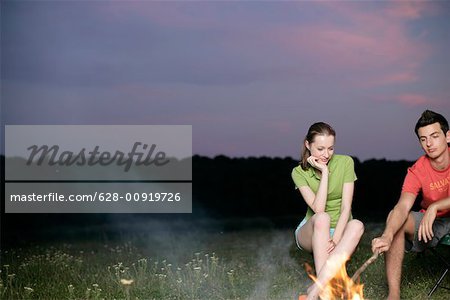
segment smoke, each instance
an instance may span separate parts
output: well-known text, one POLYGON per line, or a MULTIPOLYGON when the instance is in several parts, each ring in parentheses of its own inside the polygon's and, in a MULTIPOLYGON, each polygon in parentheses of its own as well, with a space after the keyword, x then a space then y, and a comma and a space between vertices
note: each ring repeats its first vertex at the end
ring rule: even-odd
POLYGON ((131 241, 141 250, 143 255, 157 259, 170 261, 175 263, 185 261, 191 258, 193 254, 209 248, 209 239, 215 234, 219 234, 223 232, 221 222, 209 219, 204 213, 201 218, 197 212, 195 216, 190 214, 109 214, 108 218, 113 234, 123 240, 131 241))
MULTIPOLYGON (((201 299, 206 299, 211 297, 209 290, 203 288, 209 284, 215 287, 219 287, 213 298, 218 298, 223 293, 228 293, 227 287, 236 289, 236 293, 239 298, 245 295, 245 299, 291 299, 298 298, 299 294, 305 293, 311 282, 303 267, 303 262, 311 257, 306 253, 294 248, 293 230, 287 229, 275 229, 263 224, 260 219, 257 223, 258 227, 245 227, 250 220, 219 220, 208 218, 205 214, 202 218, 188 217, 180 217, 176 215, 152 216, 143 216, 131 215, 111 215, 111 222, 123 238, 128 236, 139 249, 144 249, 144 255, 157 261, 165 260, 172 265, 175 271, 178 266, 186 273, 186 264, 196 257, 202 258, 205 264, 205 257, 215 255, 219 260, 218 264, 223 270, 221 274, 204 269, 205 265, 197 264, 202 273, 207 271, 210 277, 204 280, 203 286, 197 282, 191 284, 199 287, 197 296, 201 299), (230 287, 230 276, 234 277, 236 286, 230 287), (228 229, 235 228, 234 222, 238 223, 243 226, 239 229, 228 229)), ((179 286, 185 292, 184 281, 179 286)))
MULTIPOLYGON (((257 256, 257 268, 262 276, 256 283, 250 299, 294 299, 298 297, 301 292, 306 290, 310 282, 302 266, 297 259, 290 254, 290 251, 294 245, 293 232, 284 230, 278 230, 271 232, 263 246, 258 249, 257 256)), ((301 251, 297 249, 293 251, 301 251)))

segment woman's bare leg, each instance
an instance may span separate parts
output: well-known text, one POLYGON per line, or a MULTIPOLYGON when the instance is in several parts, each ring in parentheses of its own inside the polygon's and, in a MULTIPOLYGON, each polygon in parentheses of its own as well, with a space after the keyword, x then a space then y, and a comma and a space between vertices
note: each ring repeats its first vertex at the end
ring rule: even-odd
POLYGON ((335 249, 331 252, 323 266, 317 273, 317 282, 308 289, 308 299, 317 299, 321 291, 321 288, 327 284, 335 275, 342 266, 349 258, 356 248, 364 231, 364 227, 361 221, 355 220, 350 220, 345 229, 342 237, 335 249))
POLYGON ((319 270, 321 270, 328 257, 327 249, 327 245, 330 238, 330 216, 326 213, 317 213, 310 218, 304 226, 299 230, 297 238, 301 247, 307 251, 312 252, 313 254, 316 273, 319 274, 319 270))

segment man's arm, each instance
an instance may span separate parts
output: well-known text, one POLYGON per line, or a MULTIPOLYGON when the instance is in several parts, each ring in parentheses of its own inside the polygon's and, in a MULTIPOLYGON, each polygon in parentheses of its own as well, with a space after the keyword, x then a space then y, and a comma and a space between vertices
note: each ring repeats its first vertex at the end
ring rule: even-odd
POLYGON ((435 219, 438 211, 446 210, 450 209, 450 197, 445 198, 433 203, 429 206, 425 212, 418 230, 418 237, 419 241, 422 240, 426 243, 432 239, 434 235, 432 228, 435 219))
POLYGON ((403 192, 400 197, 398 202, 390 213, 387 219, 385 230, 381 236, 372 240, 372 251, 375 252, 377 251, 381 253, 389 250, 394 236, 400 229, 403 226, 407 219, 410 211, 416 199, 416 195, 408 192, 403 192))

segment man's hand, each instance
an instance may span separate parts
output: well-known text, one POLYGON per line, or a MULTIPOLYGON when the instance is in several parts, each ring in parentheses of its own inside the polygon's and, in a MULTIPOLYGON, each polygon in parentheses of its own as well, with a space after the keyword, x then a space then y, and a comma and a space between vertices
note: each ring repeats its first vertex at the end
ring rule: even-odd
POLYGON ((380 253, 385 252, 389 250, 392 243, 392 237, 389 237, 385 235, 383 235, 381 236, 373 239, 372 242, 372 251, 373 253, 377 252, 380 253))
POLYGON ((437 210, 435 206, 431 204, 425 212, 420 224, 418 231, 418 240, 426 243, 432 240, 433 236, 434 236, 433 229, 432 227, 437 214, 437 210))

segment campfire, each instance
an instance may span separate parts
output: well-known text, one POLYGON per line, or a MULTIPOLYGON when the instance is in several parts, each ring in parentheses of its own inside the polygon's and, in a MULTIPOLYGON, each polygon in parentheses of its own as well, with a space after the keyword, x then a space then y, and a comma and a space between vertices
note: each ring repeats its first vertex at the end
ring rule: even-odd
MULTIPOLYGON (((344 300, 357 300, 364 299, 363 292, 363 285, 359 281, 360 274, 378 257, 378 253, 376 253, 366 261, 355 273, 351 278, 348 275, 346 270, 345 263, 340 266, 335 266, 338 270, 334 277, 324 286, 321 286, 316 277, 314 276, 312 268, 309 264, 305 263, 305 269, 309 277, 317 284, 318 284, 321 290, 320 295, 320 299, 325 300, 343 299, 344 300)), ((307 295, 300 295, 299 300, 307 299, 307 295)))

